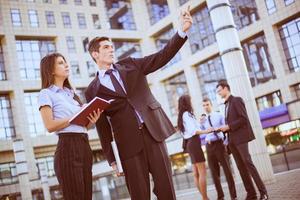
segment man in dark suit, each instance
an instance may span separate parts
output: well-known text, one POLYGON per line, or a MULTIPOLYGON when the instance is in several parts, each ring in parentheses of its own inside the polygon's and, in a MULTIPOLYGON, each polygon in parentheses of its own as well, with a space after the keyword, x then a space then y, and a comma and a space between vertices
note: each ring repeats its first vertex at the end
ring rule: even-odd
POLYGON ((111 105, 102 114, 96 125, 102 146, 103 151, 110 165, 116 170, 115 158, 112 150, 111 143, 114 137, 118 148, 125 177, 127 186, 132 200, 145 200, 150 199, 150 186, 149 173, 151 173, 154 181, 154 192, 158 199, 165 200, 171 200, 176 199, 172 179, 171 167, 164 140, 176 131, 173 126, 162 109, 160 104, 154 97, 151 92, 145 76, 161 68, 171 60, 187 40, 186 33, 192 25, 192 19, 188 7, 187 11, 181 13, 181 29, 170 40, 163 49, 151 55, 141 58, 134 58, 128 57, 113 64, 113 59, 114 51, 112 43, 109 38, 103 37, 97 37, 92 40, 89 45, 89 51, 92 57, 98 66, 98 70, 96 78, 91 82, 87 89, 85 94, 88 102, 96 96, 109 100, 114 99, 111 105))
POLYGON ((229 148, 235 160, 245 188, 247 192, 246 200, 257 199, 255 190, 254 185, 251 179, 251 175, 259 190, 261 195, 259 200, 264 200, 268 199, 267 191, 265 186, 255 166, 252 161, 251 156, 248 149, 248 142, 249 142, 255 139, 255 137, 249 120, 244 102, 242 98, 231 95, 230 88, 229 84, 223 80, 217 84, 217 92, 225 101, 225 121, 226 125, 219 128, 222 131, 227 133, 228 135, 229 148))

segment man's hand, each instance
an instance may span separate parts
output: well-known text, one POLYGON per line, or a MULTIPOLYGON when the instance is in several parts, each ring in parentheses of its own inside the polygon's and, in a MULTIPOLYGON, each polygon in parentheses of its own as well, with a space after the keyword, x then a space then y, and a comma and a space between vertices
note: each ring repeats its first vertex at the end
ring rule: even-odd
POLYGON ((226 132, 230 129, 228 125, 225 125, 220 127, 217 129, 223 132, 226 132))
POLYGON ((181 11, 180 18, 181 25, 181 29, 183 32, 187 32, 190 28, 191 27, 193 22, 190 12, 190 7, 189 5, 186 11, 181 11))
POLYGON ((115 172, 118 177, 123 176, 124 176, 124 175, 123 171, 121 174, 118 170, 117 167, 116 162, 113 162, 111 165, 111 166, 115 172))

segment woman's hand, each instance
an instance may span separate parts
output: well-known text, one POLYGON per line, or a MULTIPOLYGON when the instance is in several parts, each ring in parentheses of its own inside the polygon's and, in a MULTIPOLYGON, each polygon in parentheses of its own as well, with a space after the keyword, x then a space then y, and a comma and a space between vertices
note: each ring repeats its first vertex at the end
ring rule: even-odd
POLYGON ((100 109, 97 109, 97 111, 94 110, 92 114, 91 112, 87 118, 90 120, 88 121, 90 121, 88 125, 87 124, 87 128, 89 128, 98 121, 98 120, 100 116, 103 111, 104 110, 100 111, 100 109))

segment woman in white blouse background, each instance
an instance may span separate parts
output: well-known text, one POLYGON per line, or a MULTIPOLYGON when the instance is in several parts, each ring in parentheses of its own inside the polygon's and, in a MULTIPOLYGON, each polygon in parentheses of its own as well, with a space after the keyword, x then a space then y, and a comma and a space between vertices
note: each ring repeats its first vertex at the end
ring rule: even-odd
POLYGON ((204 131, 200 129, 200 123, 196 119, 193 113, 193 109, 191 103, 191 99, 189 95, 182 95, 178 101, 178 112, 179 110, 178 119, 178 128, 186 141, 187 139, 186 149, 190 156, 192 161, 194 176, 194 180, 195 184, 202 196, 202 200, 208 200, 207 191, 206 179, 206 175, 205 158, 201 146, 199 135, 207 133, 214 131, 209 129, 204 131))

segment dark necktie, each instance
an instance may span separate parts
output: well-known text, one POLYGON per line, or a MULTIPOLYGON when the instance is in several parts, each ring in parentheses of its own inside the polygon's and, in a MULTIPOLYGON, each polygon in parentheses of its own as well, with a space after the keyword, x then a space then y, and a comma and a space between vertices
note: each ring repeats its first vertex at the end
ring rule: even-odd
MULTIPOLYGON (((213 128, 213 126, 211 120, 211 115, 209 115, 208 118, 209 123, 212 128, 213 128)), ((217 139, 218 141, 220 139, 216 131, 213 132, 214 135, 217 139)))
POLYGON ((113 69, 110 69, 108 70, 104 73, 109 75, 113 85, 115 89, 115 92, 121 95, 126 96, 126 94, 122 87, 116 78, 113 74, 112 71, 113 73, 113 69))

